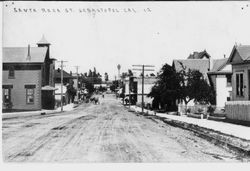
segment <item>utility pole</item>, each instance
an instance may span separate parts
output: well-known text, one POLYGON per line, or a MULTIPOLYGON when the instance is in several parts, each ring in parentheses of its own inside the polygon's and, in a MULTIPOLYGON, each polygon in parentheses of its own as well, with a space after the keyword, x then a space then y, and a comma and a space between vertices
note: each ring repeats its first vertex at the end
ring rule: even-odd
POLYGON ((79 66, 74 66, 76 67, 77 81, 76 87, 77 91, 76 89, 77 93, 76 95, 77 97, 77 104, 79 102, 78 95, 79 97, 78 90, 78 70, 79 66))
POLYGON ((131 84, 130 80, 131 76, 129 74, 129 82, 128 86, 129 90, 129 110, 131 106, 130 102, 131 104, 131 94, 130 89, 131 85, 129 84, 131 84))
MULTIPOLYGON (((129 109, 131 106, 131 78, 133 78, 133 75, 132 70, 130 74, 129 72, 129 87, 128 85, 129 89, 129 109)), ((133 83, 133 82, 132 81, 132 83, 133 83)))
POLYGON ((63 66, 64 68, 63 62, 68 62, 66 61, 60 60, 62 61, 57 61, 61 63, 61 67, 60 65, 61 69, 61 113, 63 110, 63 66))
POLYGON ((142 107, 142 114, 144 111, 144 72, 147 71, 154 71, 154 69, 145 69, 145 67, 155 67, 152 65, 131 65, 134 67, 141 67, 141 69, 137 68, 131 69, 133 70, 142 71, 142 105, 141 103, 142 107))

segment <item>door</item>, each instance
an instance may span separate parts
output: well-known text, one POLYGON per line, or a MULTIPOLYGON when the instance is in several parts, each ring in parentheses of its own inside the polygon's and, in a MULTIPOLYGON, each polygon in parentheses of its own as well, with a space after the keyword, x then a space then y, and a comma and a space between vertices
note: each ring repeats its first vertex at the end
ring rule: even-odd
POLYGON ((5 109, 11 109, 12 108, 11 95, 11 89, 9 88, 3 88, 3 104, 5 109))

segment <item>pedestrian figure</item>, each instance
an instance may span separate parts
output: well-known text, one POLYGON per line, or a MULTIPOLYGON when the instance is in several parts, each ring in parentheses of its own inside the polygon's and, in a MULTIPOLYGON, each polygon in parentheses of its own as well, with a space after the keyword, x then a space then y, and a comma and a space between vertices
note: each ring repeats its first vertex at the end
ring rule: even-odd
POLYGON ((102 94, 103 99, 104 98, 104 94, 102 94))
POLYGON ((100 104, 99 99, 100 98, 95 97, 94 100, 95 105, 96 104, 100 104))

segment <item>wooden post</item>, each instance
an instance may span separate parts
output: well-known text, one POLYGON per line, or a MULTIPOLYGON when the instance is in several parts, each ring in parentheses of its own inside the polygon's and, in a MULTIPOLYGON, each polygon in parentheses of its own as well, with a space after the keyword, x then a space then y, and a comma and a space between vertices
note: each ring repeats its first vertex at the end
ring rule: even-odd
POLYGON ((63 67, 63 62, 68 62, 66 61, 60 60, 62 61, 57 61, 61 63, 61 67, 60 65, 61 69, 61 113, 63 110, 63 69, 64 65, 63 67))
POLYGON ((144 65, 142 65, 142 114, 144 111, 144 65))
POLYGON ((63 110, 63 61, 61 61, 61 113, 63 110))
POLYGON ((142 106, 142 114, 144 111, 144 72, 147 71, 155 71, 152 69, 145 69, 145 67, 155 67, 152 65, 131 65, 134 67, 142 67, 142 69, 134 69, 132 70, 137 70, 142 71, 142 104, 141 102, 142 106))

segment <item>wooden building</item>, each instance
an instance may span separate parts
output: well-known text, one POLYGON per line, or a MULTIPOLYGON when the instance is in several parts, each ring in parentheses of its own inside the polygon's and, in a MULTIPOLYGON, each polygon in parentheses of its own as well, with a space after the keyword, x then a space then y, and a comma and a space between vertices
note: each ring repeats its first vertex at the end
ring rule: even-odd
POLYGON ((47 109, 54 108, 54 78, 53 80, 54 59, 50 59, 49 48, 50 45, 44 37, 37 43, 38 47, 30 47, 29 45, 26 47, 3 47, 3 58, 2 87, 2 107, 3 111, 8 110, 20 111, 31 110, 40 110, 43 108, 47 109))
POLYGON ((232 66, 229 64, 227 64, 228 58, 224 58, 220 59, 217 59, 213 61, 213 68, 208 72, 208 76, 210 83, 211 87, 212 86, 216 93, 216 107, 220 109, 225 107, 225 103, 228 101, 232 100, 232 66))
POLYGON ((228 118, 230 119, 237 120, 246 121, 250 122, 250 45, 235 45, 232 50, 230 56, 227 63, 232 65, 232 101, 226 103, 226 113, 228 118))

